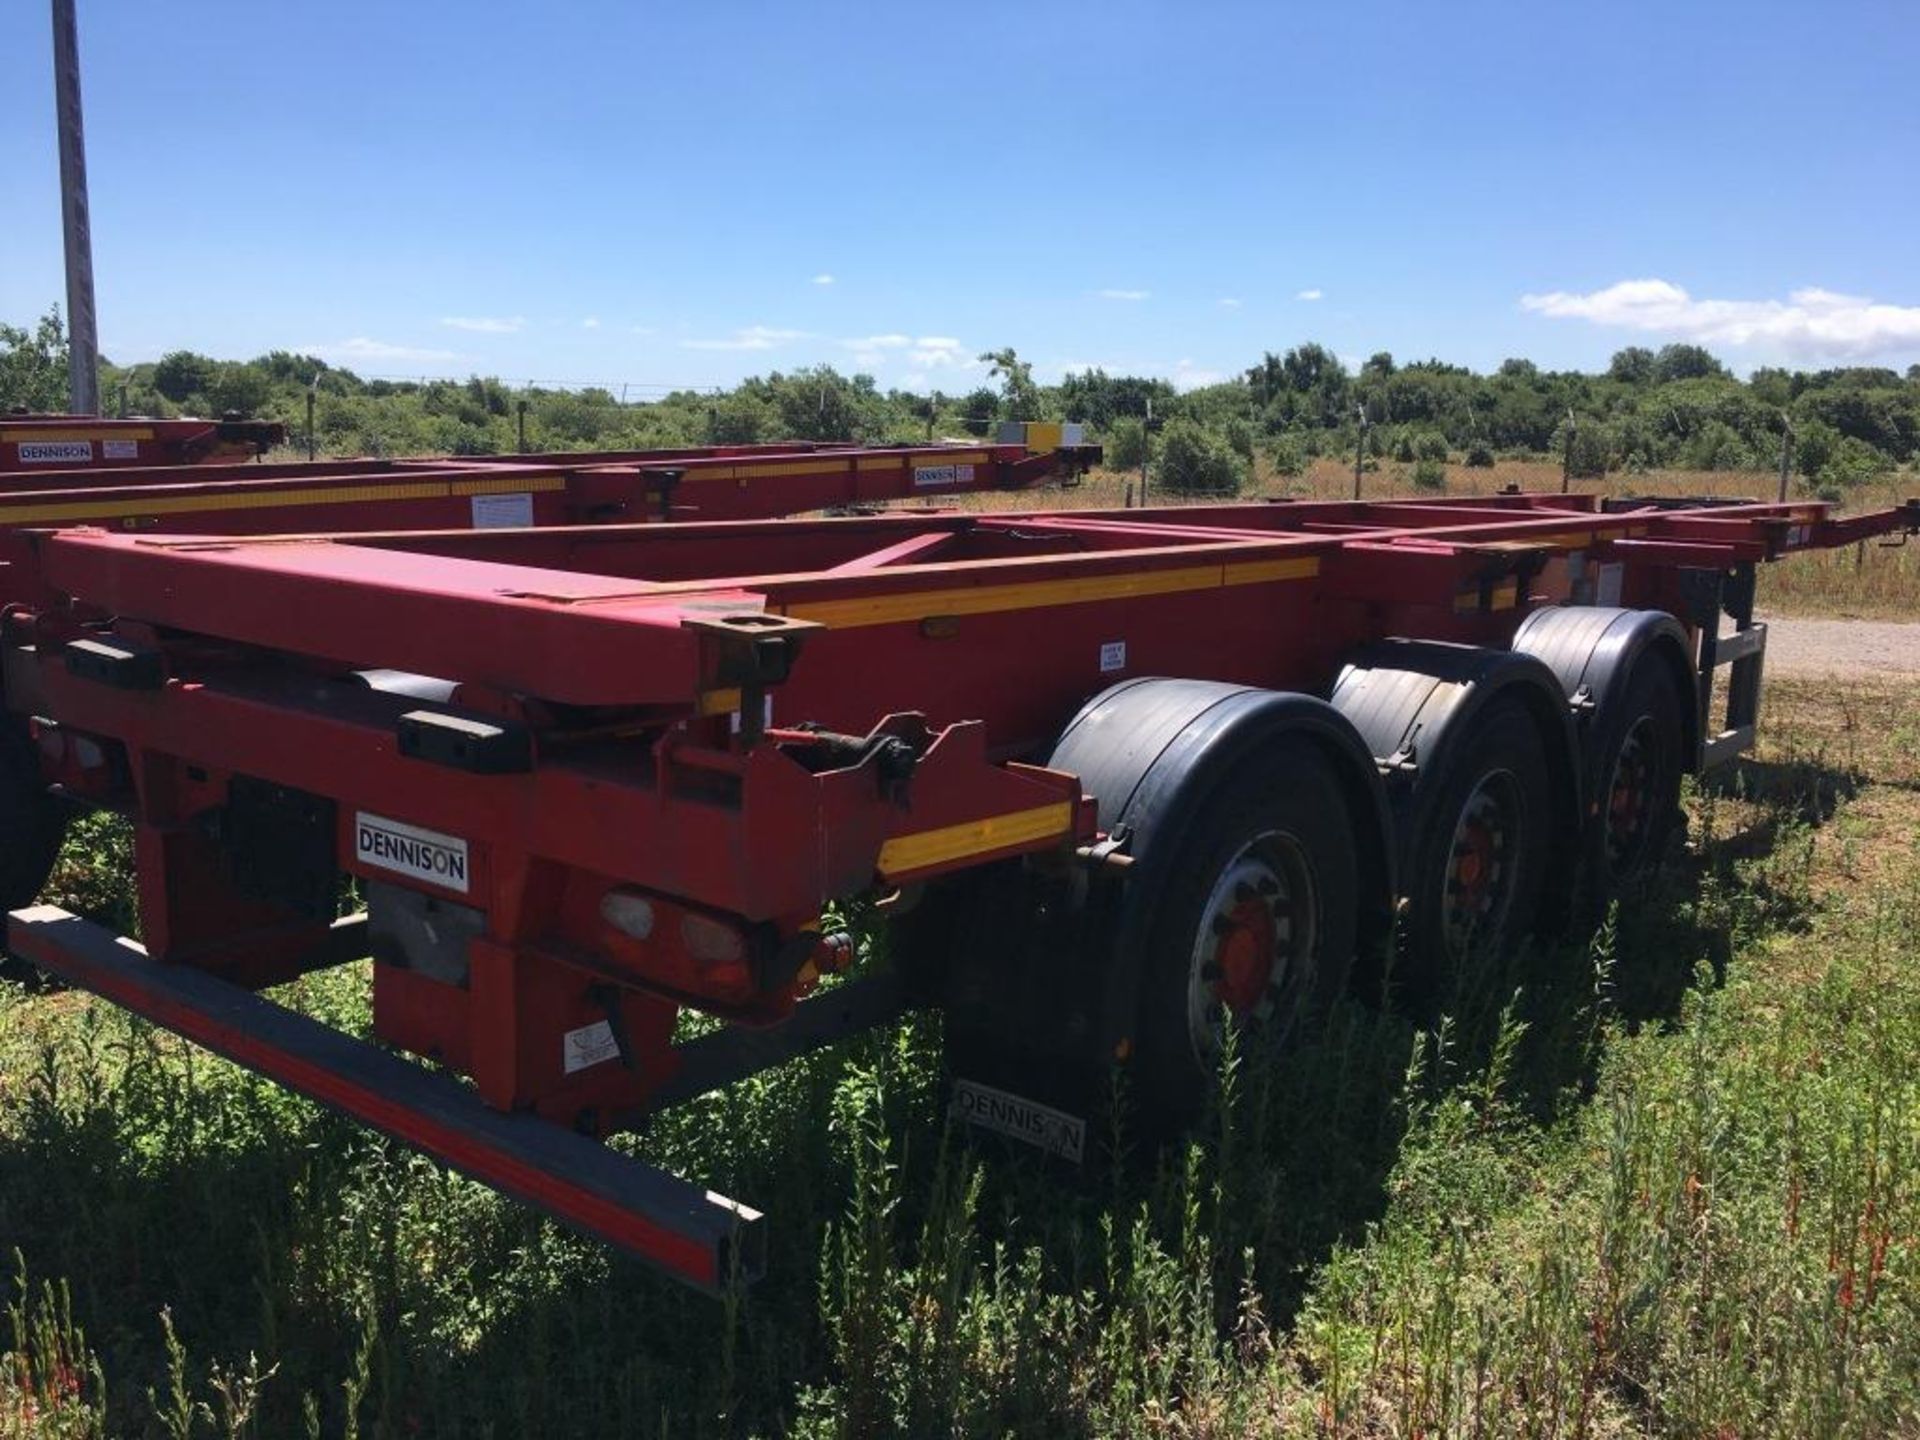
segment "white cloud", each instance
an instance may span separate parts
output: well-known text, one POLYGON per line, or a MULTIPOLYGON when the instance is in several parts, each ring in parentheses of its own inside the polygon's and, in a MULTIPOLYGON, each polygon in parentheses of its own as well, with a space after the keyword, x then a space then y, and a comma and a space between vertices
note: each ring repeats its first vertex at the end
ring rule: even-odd
POLYGON ((897 333, 884 334, 843 340, 841 343, 847 347, 859 351, 872 351, 905 348, 913 343, 910 336, 897 333))
POLYGON ((635 325, 628 328, 632 334, 644 336, 649 336, 657 333, 657 327, 640 325, 635 325))
POLYGON ((1215 302, 1219 307, 1229 309, 1239 309, 1243 302, 1238 297, 1222 297, 1215 302))
POLYGON ((1180 358, 1172 368, 1170 379, 1175 388, 1184 391, 1218 383, 1225 378, 1223 372, 1198 366, 1191 358, 1180 358))
POLYGON ((520 331, 526 324, 525 318, 520 316, 508 317, 443 317, 440 322, 441 326, 470 332, 510 334, 520 331))
POLYGON ((1323 297, 1323 291, 1318 288, 1307 288, 1297 292, 1295 298, 1300 301, 1309 302, 1320 301, 1323 297))
POLYGON ((601 328, 601 320, 596 316, 587 316, 581 320, 581 328, 590 330, 601 328))
POLYGON ((980 368, 981 364, 969 349, 955 337, 927 336, 915 339, 907 357, 909 363, 917 369, 926 370, 941 368, 968 369, 980 368))
POLYGON ((1521 296, 1522 308, 1553 318, 1583 319, 1598 325, 1644 331, 1705 343, 1759 347, 1791 358, 1860 358, 1920 346, 1920 306, 1899 306, 1811 287, 1793 291, 1786 301, 1696 299, 1682 287, 1661 279, 1626 280, 1589 293, 1554 292, 1521 296))
POLYGON ((450 350, 402 345, 366 337, 355 337, 333 343, 309 344, 297 347, 298 352, 316 355, 325 359, 343 362, 391 361, 456 361, 467 357, 450 350))
POLYGON ((682 340, 681 347, 696 350, 725 351, 760 351, 772 349, 798 339, 805 338, 805 332, 755 325, 737 331, 730 337, 722 339, 682 340))
POLYGON ((810 282, 813 285, 823 287, 831 286, 836 283, 836 277, 830 273, 823 272, 813 276, 810 282))
POLYGON ((1106 288, 1096 292, 1099 298, 1117 301, 1134 302, 1143 301, 1150 298, 1151 291, 1141 289, 1106 288))

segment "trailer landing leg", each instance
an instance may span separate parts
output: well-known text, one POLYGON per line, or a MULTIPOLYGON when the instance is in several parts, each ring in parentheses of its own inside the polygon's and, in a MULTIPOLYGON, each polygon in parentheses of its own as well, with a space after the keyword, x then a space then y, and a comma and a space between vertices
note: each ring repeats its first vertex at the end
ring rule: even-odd
POLYGON ((11 912, 8 947, 13 953, 250 1069, 393 1136, 446 1164, 712 1293, 758 1278, 764 1267, 764 1239, 759 1212, 543 1121, 491 1110, 468 1088, 202 971, 153 961, 138 944, 54 906, 41 905, 11 912))

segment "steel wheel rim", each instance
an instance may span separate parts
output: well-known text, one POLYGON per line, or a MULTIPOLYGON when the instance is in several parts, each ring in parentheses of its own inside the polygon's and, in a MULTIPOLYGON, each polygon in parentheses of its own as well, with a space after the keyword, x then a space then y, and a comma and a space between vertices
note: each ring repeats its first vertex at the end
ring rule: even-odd
POLYGON ((1306 853, 1294 836, 1268 831, 1249 841, 1222 869, 1203 907, 1190 959, 1186 1003, 1188 1037, 1195 1061, 1208 1066, 1219 1057, 1228 1024, 1285 1034, 1313 980, 1317 931, 1317 893, 1306 853))
POLYGON ((1514 902, 1525 813, 1519 782, 1512 772, 1502 769, 1485 773, 1464 802, 1456 820, 1441 881, 1441 913, 1443 934, 1448 953, 1456 960, 1463 958, 1475 944, 1503 932, 1514 902))
POLYGON ((1604 802, 1603 825, 1608 870, 1616 878, 1630 873, 1642 863, 1652 829, 1654 796, 1657 778, 1657 752, 1652 742, 1652 718, 1642 715, 1630 727, 1615 755, 1604 802))

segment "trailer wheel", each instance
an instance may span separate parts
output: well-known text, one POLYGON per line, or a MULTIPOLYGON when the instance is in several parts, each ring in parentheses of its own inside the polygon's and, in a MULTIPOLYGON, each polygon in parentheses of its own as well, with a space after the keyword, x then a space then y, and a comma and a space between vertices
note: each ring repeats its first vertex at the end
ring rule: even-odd
POLYGON ((1353 823, 1323 755, 1310 741, 1284 739, 1264 749, 1200 808, 1180 838, 1182 862, 1145 911, 1147 964, 1137 1027, 1140 1094, 1148 1118, 1158 1126, 1184 1122, 1198 1112, 1214 1076, 1229 1023, 1262 1048, 1277 1047, 1342 991, 1354 951, 1359 881, 1353 823))
POLYGON ((53 866, 65 835, 66 808, 49 792, 41 776, 38 750, 24 727, 16 722, 0 722, 0 908, 10 910, 35 901, 53 866))
POLYGON ((1594 746, 1586 841, 1588 873, 1597 898, 1602 903, 1644 878, 1657 864, 1678 813, 1683 739, 1682 700, 1664 666, 1644 661, 1636 666, 1594 746))
POLYGON ((1406 896, 1404 997, 1417 1013, 1430 1013, 1447 998, 1472 956, 1505 954, 1534 929, 1540 911, 1548 859, 1556 850, 1549 772, 1540 727, 1517 698, 1504 697, 1491 702, 1468 733, 1457 738, 1460 750, 1444 760, 1445 778, 1429 804, 1423 806, 1404 886, 1406 896))

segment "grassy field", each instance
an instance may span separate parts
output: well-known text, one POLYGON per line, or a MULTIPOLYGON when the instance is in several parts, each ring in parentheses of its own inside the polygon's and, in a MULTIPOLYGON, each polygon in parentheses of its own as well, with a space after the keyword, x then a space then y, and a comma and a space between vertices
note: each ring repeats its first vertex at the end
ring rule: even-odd
MULTIPOLYGON (((1883 619, 1920 619, 1920 544, 1897 547, 1873 544, 1795 556, 1761 569, 1760 608, 1773 613, 1883 619)), ((1576 491, 1659 496, 1722 495, 1770 500, 1777 492, 1777 475, 1771 472, 1664 470, 1575 483, 1576 491)), ((964 498, 967 508, 994 510, 1052 507, 1121 507, 1137 499, 1138 474, 1099 470, 1075 487, 1020 493, 986 493, 964 498)), ((1299 477, 1278 476, 1260 461, 1246 495, 1251 498, 1287 496, 1323 500, 1351 499, 1353 490, 1352 464, 1321 458, 1299 477)), ((1502 460, 1490 468, 1447 467, 1447 494, 1489 494, 1514 483, 1528 490, 1559 491, 1562 476, 1557 463, 1502 460)), ((1844 509, 1852 512, 1887 507, 1920 493, 1920 475, 1901 473, 1851 493, 1844 509)), ((1363 476, 1363 499, 1415 496, 1410 466, 1387 461, 1363 476)), ((1178 503, 1177 498, 1155 489, 1153 503, 1178 503)))
MULTIPOLYGON (((1779 682, 1762 751, 1723 783, 1689 796, 1690 833, 1660 882, 1597 938, 1473 978, 1431 1034, 1355 1002, 1283 1060, 1230 1059, 1219 1108, 1189 1151, 1081 1181, 1047 1173, 1026 1153, 965 1144, 941 1122, 937 1024, 921 1019, 746 1083, 673 1116, 638 1143, 643 1153, 771 1210, 773 1269, 762 1287, 728 1304, 699 1299, 471 1184, 87 997, 0 982, 0 1253, 15 1270, 0 1350, 0 1436, 808 1435, 813 1436, 1885 1435, 1920 1432, 1920 844, 1920 693, 1779 682)), ((124 922, 124 843, 98 822, 77 834, 55 884, 67 901, 124 922)), ((367 1027, 363 972, 350 968, 301 981, 286 998, 353 1030, 367 1027)))

